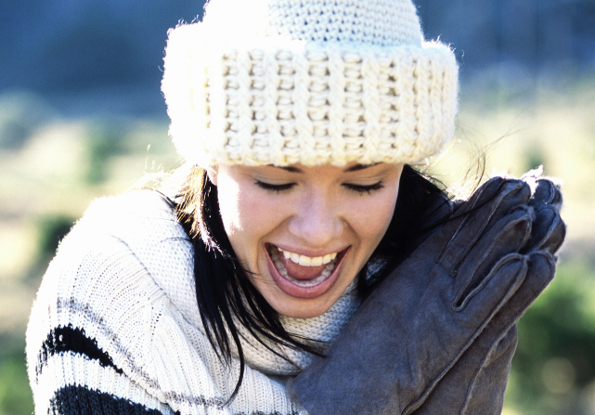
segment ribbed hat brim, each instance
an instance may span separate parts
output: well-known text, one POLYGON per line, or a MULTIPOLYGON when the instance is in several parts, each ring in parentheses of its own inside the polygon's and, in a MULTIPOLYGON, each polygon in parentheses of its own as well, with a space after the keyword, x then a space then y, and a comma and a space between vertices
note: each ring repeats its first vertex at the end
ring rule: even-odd
POLYGON ((439 43, 426 42, 415 45, 382 47, 359 43, 303 42, 270 37, 250 40, 248 46, 223 44, 208 38, 199 23, 178 27, 170 32, 165 61, 162 87, 171 120, 170 133, 178 151, 185 160, 203 166, 210 164, 287 165, 298 163, 309 165, 331 164, 340 166, 355 160, 363 164, 380 162, 395 163, 415 163, 440 151, 454 134, 454 120, 457 112, 458 68, 454 55, 448 47, 439 43))

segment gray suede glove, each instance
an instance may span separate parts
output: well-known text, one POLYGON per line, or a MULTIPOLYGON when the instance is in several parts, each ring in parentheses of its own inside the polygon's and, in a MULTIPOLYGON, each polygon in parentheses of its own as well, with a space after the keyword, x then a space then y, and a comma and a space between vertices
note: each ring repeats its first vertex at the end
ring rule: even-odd
POLYGON ((315 415, 355 413, 360 414, 409 414, 419 407, 438 383, 460 358, 493 317, 521 286, 531 266, 533 255, 519 253, 532 236, 531 226, 536 215, 530 204, 531 190, 523 181, 497 178, 487 182, 466 202, 459 207, 452 218, 431 235, 373 291, 338 338, 325 353, 328 357, 318 359, 288 386, 308 412, 315 415))
POLYGON ((529 204, 536 212, 530 239, 521 251, 529 253, 529 268, 525 281, 504 307, 496 314, 469 348, 441 380, 425 402, 414 414, 418 415, 430 415, 477 414, 488 415, 501 413, 511 363, 517 343, 516 323, 554 276, 555 268, 555 254, 564 240, 566 228, 559 214, 562 198, 559 188, 547 179, 543 178, 523 177, 525 181, 529 182, 535 190, 529 204))

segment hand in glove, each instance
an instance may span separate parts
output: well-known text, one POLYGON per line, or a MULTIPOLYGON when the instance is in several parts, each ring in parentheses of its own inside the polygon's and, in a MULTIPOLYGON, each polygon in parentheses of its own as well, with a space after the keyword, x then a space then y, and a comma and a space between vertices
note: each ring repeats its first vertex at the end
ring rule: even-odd
MULTIPOLYGON (((341 334, 325 353, 328 357, 318 359, 298 376, 290 386, 303 406, 313 415, 354 413, 361 414, 408 414, 419 407, 444 375, 448 372, 501 308, 521 286, 532 262, 531 256, 518 253, 531 237, 531 227, 535 211, 528 206, 531 194, 528 184, 517 180, 492 179, 479 189, 468 202, 463 203, 452 218, 431 235, 373 291, 341 334)), ((543 278, 551 279, 549 274, 543 278)))
POLYGON ((524 180, 530 182, 535 189, 529 204, 535 212, 530 241, 521 250, 529 255, 529 269, 524 282, 503 308, 497 313, 478 337, 452 368, 439 383, 420 408, 414 413, 418 415, 427 415, 477 414, 488 415, 501 413, 511 363, 517 341, 516 323, 553 277, 555 269, 555 254, 563 242, 565 234, 565 226, 559 215, 562 199, 559 188, 549 180, 542 178, 525 177, 524 180))

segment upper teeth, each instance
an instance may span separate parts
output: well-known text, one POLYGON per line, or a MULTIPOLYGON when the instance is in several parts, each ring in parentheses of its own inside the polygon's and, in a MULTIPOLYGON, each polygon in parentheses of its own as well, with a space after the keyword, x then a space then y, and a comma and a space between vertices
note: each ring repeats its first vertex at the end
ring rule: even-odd
POLYGON ((283 255, 286 259, 290 259, 291 261, 303 266, 318 266, 329 263, 337 257, 337 253, 327 254, 323 256, 315 257, 310 257, 287 251, 278 248, 283 255))

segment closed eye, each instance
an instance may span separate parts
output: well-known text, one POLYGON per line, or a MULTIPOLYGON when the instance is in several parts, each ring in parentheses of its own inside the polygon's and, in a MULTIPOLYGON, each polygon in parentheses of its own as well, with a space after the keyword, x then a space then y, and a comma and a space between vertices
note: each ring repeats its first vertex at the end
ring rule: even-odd
POLYGON ((292 188, 297 184, 295 183, 273 184, 265 182, 263 182, 259 180, 255 180, 254 184, 265 190, 273 192, 277 192, 277 193, 288 190, 292 188))
POLYGON ((350 190, 351 190, 360 194, 361 195, 366 194, 370 194, 375 191, 382 189, 384 186, 383 180, 378 182, 370 185, 361 185, 348 183, 344 183, 343 186, 350 190))

